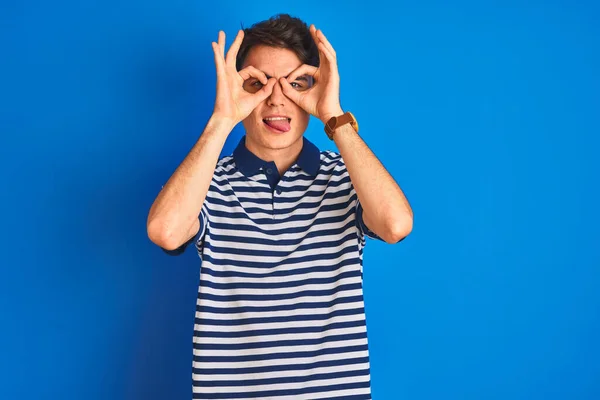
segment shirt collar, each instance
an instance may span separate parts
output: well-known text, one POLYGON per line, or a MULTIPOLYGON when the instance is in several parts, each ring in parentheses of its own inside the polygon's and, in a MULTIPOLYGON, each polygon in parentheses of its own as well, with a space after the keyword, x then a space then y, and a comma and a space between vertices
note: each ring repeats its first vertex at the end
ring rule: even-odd
MULTIPOLYGON (((263 160, 247 149, 245 142, 246 137, 244 134, 233 153, 234 160, 238 168, 244 175, 249 176, 255 175, 259 172, 260 168, 266 166, 269 162, 263 160)), ((320 150, 311 142, 303 136, 303 147, 296 162, 300 167, 302 169, 310 175, 316 177, 318 173, 320 165, 320 150)))

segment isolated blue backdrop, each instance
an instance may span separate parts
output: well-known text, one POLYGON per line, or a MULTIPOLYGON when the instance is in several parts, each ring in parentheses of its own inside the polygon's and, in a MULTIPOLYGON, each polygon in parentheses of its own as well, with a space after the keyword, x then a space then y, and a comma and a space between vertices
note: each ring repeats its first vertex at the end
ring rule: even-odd
MULTIPOLYGON (((145 225, 149 207, 163 184, 194 144, 211 112, 216 88, 211 42, 223 28, 230 42, 242 22, 246 26, 280 12, 289 12, 323 29, 338 53, 343 107, 356 113, 364 139, 404 189, 415 211, 414 231, 408 239, 394 246, 368 241, 365 256, 365 294, 371 356, 373 395, 377 399, 600 399, 600 283, 599 222, 600 44, 599 7, 590 1, 505 2, 502 7, 475 1, 402 3, 364 2, 282 2, 122 1, 97 2, 68 0, 60 2, 2 1, 0 11, 0 109, 2 209, 0 398, 5 399, 190 399, 191 389, 191 344, 199 259, 192 250, 177 258, 167 256, 147 239, 145 225)), ((322 149, 331 148, 318 121, 312 120, 306 135, 322 149)), ((223 152, 229 154, 243 133, 241 126, 232 133, 223 152)))

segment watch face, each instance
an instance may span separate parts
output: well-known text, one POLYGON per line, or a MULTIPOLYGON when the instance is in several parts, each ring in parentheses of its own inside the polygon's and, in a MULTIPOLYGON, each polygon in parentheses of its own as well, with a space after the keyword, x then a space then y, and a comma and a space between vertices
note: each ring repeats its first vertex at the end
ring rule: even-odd
POLYGON ((353 120, 352 124, 353 124, 356 131, 357 133, 359 130, 358 123, 356 119, 352 113, 350 112, 348 112, 351 116, 353 120))

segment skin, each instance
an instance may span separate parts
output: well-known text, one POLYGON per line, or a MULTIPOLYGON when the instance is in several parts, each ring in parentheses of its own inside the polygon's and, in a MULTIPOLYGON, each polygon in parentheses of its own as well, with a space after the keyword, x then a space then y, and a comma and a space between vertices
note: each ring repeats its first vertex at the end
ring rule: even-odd
MULTIPOLYGON (((270 95, 255 108, 242 122, 246 132, 246 147, 252 152, 262 159, 269 161, 274 160, 281 175, 294 163, 302 148, 302 137, 308 125, 310 114, 299 106, 283 93, 283 88, 279 82, 274 85, 270 95), (263 119, 269 115, 284 115, 291 118, 290 124, 291 130, 282 134, 275 133, 266 127, 263 119)), ((288 49, 283 49, 266 46, 255 46, 249 51, 243 66, 252 66, 267 75, 276 78, 289 76, 301 66, 302 62, 294 52, 288 49)), ((303 83, 291 81, 296 85, 303 83)), ((291 91, 296 90, 290 85, 291 91)))
MULTIPOLYGON (((339 101, 340 83, 336 52, 322 31, 311 25, 309 31, 319 50, 319 67, 302 64, 299 58, 290 50, 261 46, 251 49, 243 66, 252 66, 265 75, 266 79, 267 75, 277 78, 277 83, 269 88, 269 94, 243 121, 247 134, 247 148, 264 160, 274 160, 281 175, 292 165, 299 155, 302 145, 302 136, 307 127, 309 115, 315 116, 324 124, 333 116, 338 116, 344 114, 339 101), (276 134, 265 128, 262 119, 268 114, 282 114, 292 117, 291 131, 284 134, 276 134), (298 77, 311 75, 316 83, 306 91, 297 91, 296 84, 298 77)), ((401 189, 354 129, 347 125, 339 128, 334 135, 334 140, 346 164, 352 181, 364 210, 363 219, 366 225, 388 243, 395 243, 407 236, 412 229, 413 212, 401 189)), ((239 45, 234 42, 232 49, 237 52, 239 45)), ((242 42, 239 33, 236 41, 242 42)))
MULTIPOLYGON (((175 249, 198 233, 199 225, 198 216, 206 196, 218 157, 229 134, 238 123, 243 122, 246 131, 248 149, 266 161, 274 161, 282 175, 300 155, 303 134, 311 114, 325 124, 331 117, 344 114, 339 99, 339 76, 335 51, 323 33, 311 24, 310 33, 318 48, 320 63, 318 68, 303 64, 291 50, 259 46, 252 48, 241 71, 236 70, 236 57, 243 38, 243 31, 240 31, 225 56, 225 34, 220 30, 217 42, 212 42, 217 76, 217 91, 213 113, 198 141, 164 186, 151 207, 147 223, 148 236, 154 243, 168 250, 175 249), (290 132, 276 134, 267 130, 261 120, 268 114, 283 114, 292 118, 290 132), (312 75, 315 83, 309 90, 299 91, 296 82, 304 75, 312 75), (251 93, 243 89, 243 83, 250 79, 260 80, 262 88, 251 93)), ((336 129, 333 139, 343 159, 363 210, 363 219, 367 227, 388 243, 397 243, 412 231, 413 216, 412 209, 399 186, 355 130, 348 124, 336 129)))
MULTIPOLYGON (((233 92, 231 97, 223 96, 225 100, 215 106, 215 114, 233 119, 235 124, 241 120, 246 131, 246 145, 248 149, 262 159, 268 161, 274 161, 281 175, 295 162, 302 148, 302 137, 308 125, 310 115, 314 115, 325 123, 331 116, 343 114, 339 99, 339 76, 336 63, 329 62, 325 54, 336 54, 321 32, 311 25, 309 30, 320 52, 320 67, 316 67, 304 64, 292 50, 260 45, 251 48, 239 73, 234 69, 235 61, 245 32, 240 30, 226 56, 224 56, 225 37, 223 32, 219 32, 219 42, 213 44, 219 80, 219 75, 228 77, 220 80, 228 82, 227 89, 233 92), (273 114, 285 115, 291 118, 291 130, 283 134, 274 133, 265 127, 263 121, 264 117, 273 114), (248 79, 254 79, 262 82, 263 87, 261 92, 255 94, 241 93, 235 89, 248 79), (312 75, 316 83, 307 91, 297 91, 298 79, 304 75, 312 75), (255 104, 251 110, 249 104, 255 104)), ((217 93, 223 92, 217 83, 217 93)), ((221 84, 224 90, 226 85, 221 84)))

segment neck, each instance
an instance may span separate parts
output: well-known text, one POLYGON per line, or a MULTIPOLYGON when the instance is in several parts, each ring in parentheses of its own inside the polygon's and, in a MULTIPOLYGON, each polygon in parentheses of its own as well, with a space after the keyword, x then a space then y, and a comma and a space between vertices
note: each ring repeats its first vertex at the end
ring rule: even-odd
POLYGON ((298 158, 303 146, 303 138, 302 136, 292 144, 285 148, 272 148, 264 146, 259 143, 255 143, 252 139, 247 136, 245 144, 247 149, 258 157, 265 161, 273 161, 276 165, 280 175, 281 175, 291 167, 295 163, 298 158))

